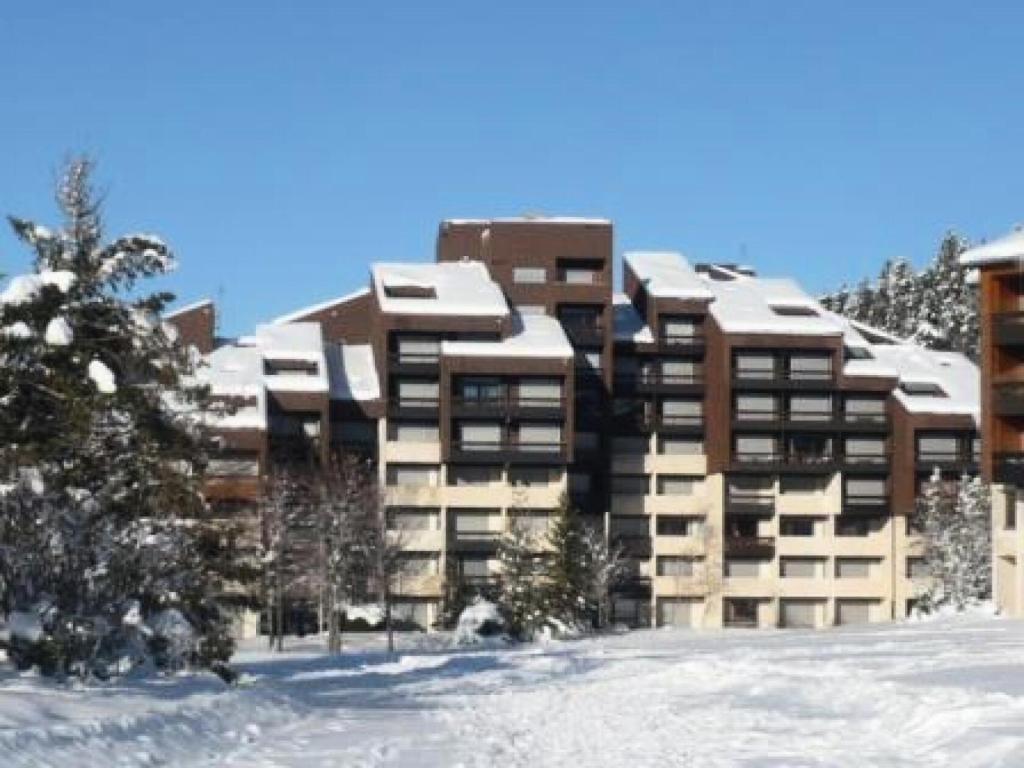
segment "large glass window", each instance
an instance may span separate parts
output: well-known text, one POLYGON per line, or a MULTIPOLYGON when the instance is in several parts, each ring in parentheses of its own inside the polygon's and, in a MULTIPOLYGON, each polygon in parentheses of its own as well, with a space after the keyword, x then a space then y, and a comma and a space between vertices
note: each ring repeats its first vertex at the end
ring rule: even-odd
POLYGON ((502 444, 502 427, 501 423, 477 422, 463 422, 458 425, 458 435, 461 449, 468 451, 476 450, 489 451, 498 450, 502 444))
POLYGON ((544 267, 516 267, 513 271, 513 279, 516 284, 542 284, 546 282, 546 271, 544 267))
POLYGON ((796 422, 826 422, 832 419, 832 398, 827 395, 792 395, 789 401, 789 420, 796 422))
POLYGON ((434 486, 438 484, 439 468, 435 465, 416 465, 388 464, 386 471, 386 481, 389 486, 434 486))
POLYGON ((852 396, 845 399, 844 413, 846 421, 853 423, 883 423, 886 418, 886 402, 884 398, 876 397, 862 397, 852 396))
POLYGON ((703 401, 696 399, 666 399, 661 402, 661 415, 663 423, 667 425, 696 425, 701 423, 703 411, 703 401))
POLYGON ((775 378, 775 360, 772 354, 764 353, 738 353, 734 359, 734 369, 735 377, 740 380, 771 380, 775 378))
POLYGON ((439 383, 435 380, 405 379, 396 380, 396 386, 399 404, 406 407, 437 407, 439 398, 439 383))
POLYGON ((535 452, 558 452, 561 447, 561 426, 557 424, 539 424, 521 423, 518 429, 518 441, 520 448, 535 452))
POLYGON ((438 338, 412 335, 397 336, 396 344, 398 359, 400 363, 435 363, 439 360, 441 343, 438 338))
POLYGON ((736 406, 735 417, 737 421, 771 421, 776 419, 778 415, 777 400, 774 396, 767 394, 741 394, 736 396, 736 406))
POLYGON ((832 373, 832 356, 825 354, 795 354, 790 356, 788 363, 789 379, 796 381, 818 381, 831 379, 832 373))
POLYGON ((561 403, 562 391, 562 385, 560 380, 556 378, 531 378, 529 379, 520 379, 518 387, 518 404, 522 406, 533 406, 542 407, 557 406, 561 403))

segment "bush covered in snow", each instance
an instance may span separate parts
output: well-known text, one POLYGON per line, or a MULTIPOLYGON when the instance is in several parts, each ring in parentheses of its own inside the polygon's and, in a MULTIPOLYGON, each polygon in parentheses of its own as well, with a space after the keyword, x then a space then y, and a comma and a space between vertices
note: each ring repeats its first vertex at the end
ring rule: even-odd
POLYGON ((461 612, 455 631, 454 639, 458 645, 475 645, 496 640, 506 639, 506 627, 504 618, 498 606, 492 602, 478 598, 461 612))

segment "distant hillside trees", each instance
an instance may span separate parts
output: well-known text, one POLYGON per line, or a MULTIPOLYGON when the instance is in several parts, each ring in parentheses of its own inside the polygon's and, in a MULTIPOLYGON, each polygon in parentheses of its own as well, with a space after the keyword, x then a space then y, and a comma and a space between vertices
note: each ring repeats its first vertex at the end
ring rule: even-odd
POLYGON ((958 259, 967 246, 966 240, 950 232, 942 241, 931 264, 919 271, 902 259, 886 261, 876 281, 863 280, 852 288, 845 286, 821 299, 822 304, 831 311, 930 348, 960 352, 977 362, 979 353, 979 316, 977 287, 967 282, 968 270, 960 266, 958 259))

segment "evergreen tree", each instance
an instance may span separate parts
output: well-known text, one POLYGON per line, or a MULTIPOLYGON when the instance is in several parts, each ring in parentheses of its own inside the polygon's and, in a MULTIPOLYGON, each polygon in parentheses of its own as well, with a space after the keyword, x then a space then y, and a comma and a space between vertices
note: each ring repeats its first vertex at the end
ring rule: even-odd
POLYGON ((919 597, 919 605, 924 612, 947 604, 961 611, 968 605, 989 597, 991 590, 991 507, 988 487, 978 478, 963 477, 958 484, 943 483, 937 470, 927 485, 917 507, 917 525, 924 543, 924 557, 930 580, 929 588, 919 597))
POLYGON ((230 654, 225 621, 215 598, 228 562, 222 543, 227 532, 210 527, 200 487, 210 439, 201 425, 210 411, 205 391, 187 384, 192 363, 160 316, 171 295, 157 292, 131 299, 139 281, 167 273, 175 263, 166 244, 151 235, 130 235, 104 243, 99 201, 90 184, 91 162, 80 159, 70 162, 58 186, 57 201, 65 221, 57 232, 16 217, 9 220, 16 234, 34 253, 34 272, 14 278, 0 297, 0 480, 7 482, 0 528, 0 613, 33 614, 42 624, 41 640, 10 649, 17 663, 27 664, 44 652, 48 672, 102 673, 132 645, 140 656, 145 621, 164 622, 172 611, 198 633, 188 651, 191 662, 213 664, 230 654))
POLYGON ((571 503, 567 494, 563 494, 556 509, 548 535, 548 542, 552 550, 547 569, 547 605, 554 617, 572 626, 583 626, 588 620, 590 585, 588 556, 584 529, 577 512, 571 503))
POLYGON ((537 553, 537 542, 521 528, 514 526, 499 540, 498 557, 501 573, 496 601, 504 616, 506 625, 513 636, 521 640, 530 639, 545 617, 544 583, 544 565, 537 553))

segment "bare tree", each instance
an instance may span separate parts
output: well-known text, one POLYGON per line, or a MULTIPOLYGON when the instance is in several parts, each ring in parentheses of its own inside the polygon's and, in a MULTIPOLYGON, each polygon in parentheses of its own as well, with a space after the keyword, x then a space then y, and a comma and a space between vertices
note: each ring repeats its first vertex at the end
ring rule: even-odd
POLYGON ((591 600, 596 610, 598 628, 606 626, 610 613, 611 591, 627 577, 629 572, 629 565, 621 545, 610 545, 603 530, 587 527, 583 534, 584 549, 586 553, 586 566, 591 600))

